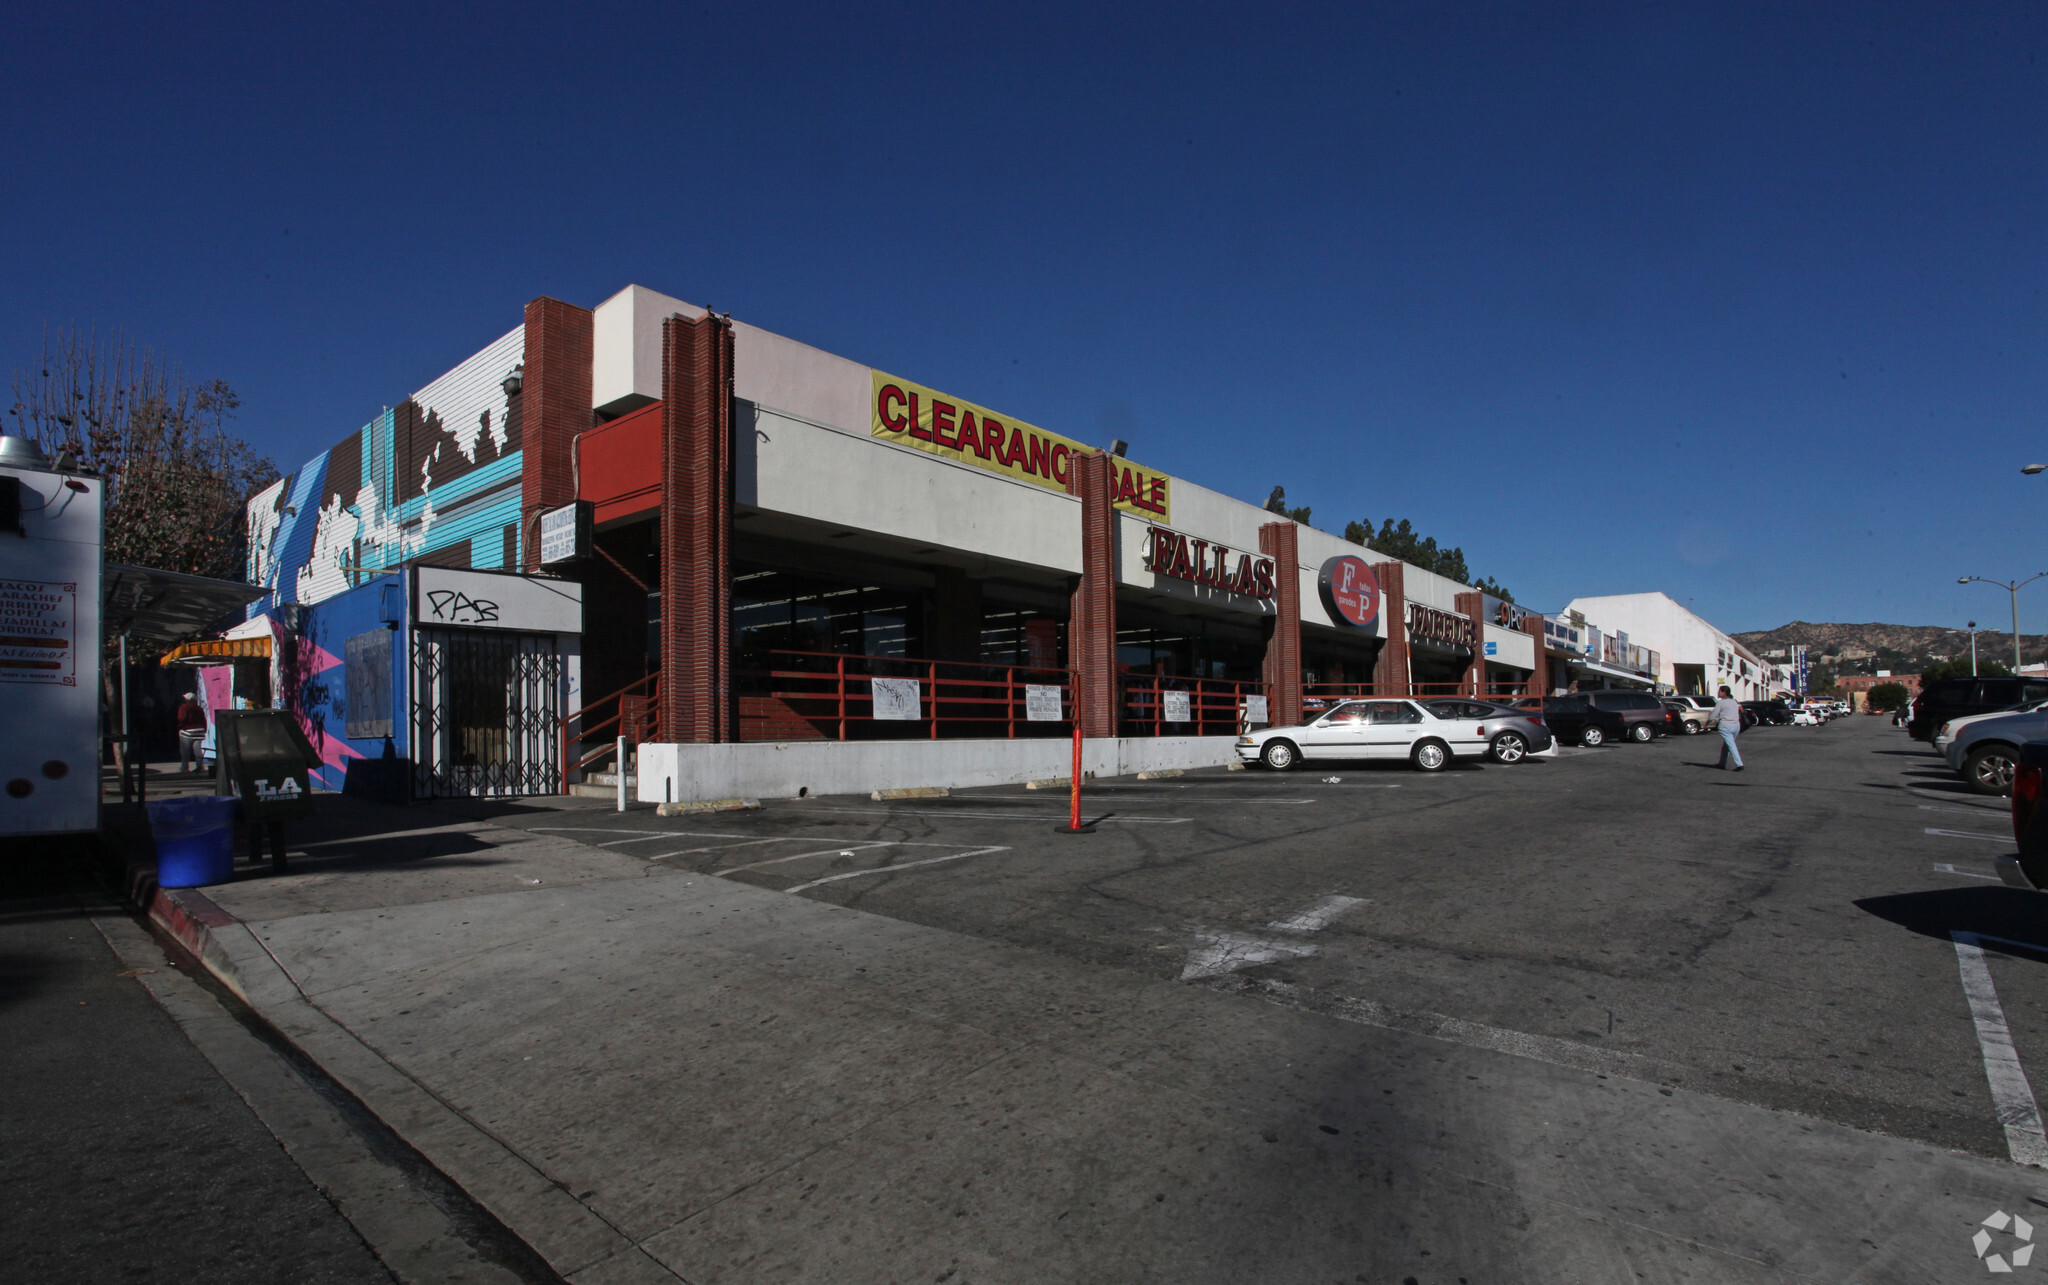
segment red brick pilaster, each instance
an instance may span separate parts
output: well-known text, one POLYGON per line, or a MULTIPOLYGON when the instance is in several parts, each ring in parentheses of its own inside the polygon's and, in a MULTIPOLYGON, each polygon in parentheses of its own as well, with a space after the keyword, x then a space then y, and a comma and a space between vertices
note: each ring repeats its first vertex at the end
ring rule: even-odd
POLYGON ((1373 569, 1382 591, 1381 615, 1386 633, 1386 639, 1374 667, 1373 680, 1375 694, 1383 696, 1404 696, 1410 693, 1411 675, 1406 627, 1405 564, 1397 560, 1375 564, 1373 569))
POLYGON ((1260 550, 1275 560, 1275 621, 1267 642, 1262 675, 1268 689, 1270 724, 1275 727, 1294 726, 1302 722, 1302 653, 1298 526, 1291 521, 1263 524, 1260 529, 1260 550))
POLYGON ((1545 620, 1541 614, 1531 614, 1523 618, 1521 629, 1532 637, 1534 659, 1531 674, 1525 686, 1525 696, 1544 696, 1549 694, 1548 661, 1544 628, 1545 620))
POLYGON ((1473 654, 1463 680, 1465 694, 1477 697, 1485 693, 1485 626, 1484 595, 1476 591, 1454 595, 1454 608, 1469 619, 1473 626, 1473 654))
POLYGON ((523 569, 530 571, 538 566, 538 514, 575 500, 571 452, 576 435, 592 426, 593 312, 546 296, 526 305, 522 389, 519 395, 521 432, 521 491, 520 558, 523 569))
POLYGON ((1111 458, 1100 451, 1071 456, 1068 488, 1082 500, 1082 577, 1072 599, 1068 641, 1069 663, 1074 673, 1083 736, 1108 737, 1118 734, 1119 687, 1116 666, 1116 565, 1115 554, 1117 517, 1113 502, 1111 458))
POLYGON ((731 545, 733 478, 733 333, 730 321, 714 314, 695 320, 673 315, 663 326, 663 393, 659 543, 661 603, 659 737, 664 742, 716 743, 735 739, 730 660, 731 545))

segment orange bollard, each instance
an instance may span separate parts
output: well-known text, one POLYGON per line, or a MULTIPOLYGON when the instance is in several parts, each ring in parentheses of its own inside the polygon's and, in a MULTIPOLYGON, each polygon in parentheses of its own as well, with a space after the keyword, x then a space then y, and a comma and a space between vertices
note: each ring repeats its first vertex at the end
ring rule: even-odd
POLYGON ((1072 765, 1070 788, 1070 817, 1068 826, 1055 828, 1056 833, 1076 834, 1093 832, 1093 828, 1082 824, 1081 813, 1081 785, 1083 774, 1083 745, 1082 730, 1077 711, 1074 727, 1072 765))

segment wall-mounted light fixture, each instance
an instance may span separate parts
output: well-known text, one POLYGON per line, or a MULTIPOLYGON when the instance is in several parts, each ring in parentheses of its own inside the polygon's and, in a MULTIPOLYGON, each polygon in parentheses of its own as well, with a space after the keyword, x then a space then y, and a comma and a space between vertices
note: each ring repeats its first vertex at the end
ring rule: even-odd
POLYGON ((1112 455, 1121 458, 1125 457, 1128 449, 1128 443, 1121 439, 1115 439, 1112 443, 1110 449, 1112 455))
POLYGON ((507 397, 516 396, 522 391, 523 383, 523 363, 519 363, 501 380, 501 385, 507 397))

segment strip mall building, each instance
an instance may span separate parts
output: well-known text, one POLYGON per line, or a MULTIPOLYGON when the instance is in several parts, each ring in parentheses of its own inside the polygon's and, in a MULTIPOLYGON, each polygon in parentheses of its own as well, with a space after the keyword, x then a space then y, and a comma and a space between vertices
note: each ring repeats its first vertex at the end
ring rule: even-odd
POLYGON ((527 305, 523 323, 251 501, 250 579, 271 591, 236 635, 269 639, 273 683, 322 746, 329 788, 359 779, 411 795, 557 792, 623 733, 640 746, 639 797, 656 801, 1007 782, 1064 774, 1076 718, 1097 773, 1220 763, 1244 726, 1295 721, 1320 698, 1363 693, 1541 694, 1574 676, 1632 676, 1576 642, 1577 630, 1172 475, 969 400, 752 327, 637 286, 588 309, 544 297, 527 305))

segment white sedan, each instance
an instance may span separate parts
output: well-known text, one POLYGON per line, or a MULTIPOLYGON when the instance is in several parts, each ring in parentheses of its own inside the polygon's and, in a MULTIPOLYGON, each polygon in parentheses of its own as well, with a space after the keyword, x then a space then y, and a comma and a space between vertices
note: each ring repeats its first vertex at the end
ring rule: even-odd
POLYGON ((1305 725, 1265 729, 1239 737, 1234 749, 1241 760, 1279 771, 1291 769, 1304 759, 1327 760, 1405 759, 1420 771, 1440 771, 1455 758, 1485 757, 1490 747, 1480 720, 1438 718, 1414 701, 1402 699, 1365 699, 1341 703, 1305 725))

